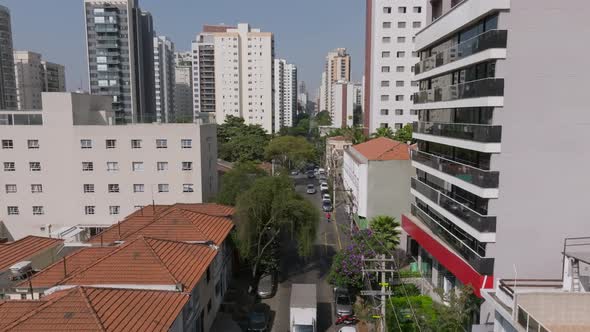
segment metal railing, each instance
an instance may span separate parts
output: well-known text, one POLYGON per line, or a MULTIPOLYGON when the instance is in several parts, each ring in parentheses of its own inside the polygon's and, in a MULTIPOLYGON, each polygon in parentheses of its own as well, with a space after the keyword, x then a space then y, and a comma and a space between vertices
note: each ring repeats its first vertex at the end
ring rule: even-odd
POLYGON ((503 96, 504 92, 504 79, 500 78, 485 78, 483 79, 475 80, 459 84, 451 85, 443 87, 420 91, 414 94, 413 100, 415 104, 429 103, 433 102, 448 101, 471 98, 486 97, 503 96))
POLYGON ((501 126, 473 124, 451 123, 423 122, 413 122, 413 132, 418 133, 453 138, 468 140, 486 143, 501 143, 501 126))
POLYGON ((415 74, 419 74, 453 62, 485 50, 493 48, 507 48, 507 30, 490 30, 471 38, 459 44, 455 45, 425 59, 419 62, 415 66, 415 74))
POLYGON ((411 160, 462 180, 468 183, 484 188, 498 188, 499 182, 499 172, 480 169, 451 160, 440 157, 427 153, 413 150, 411 153, 411 160))

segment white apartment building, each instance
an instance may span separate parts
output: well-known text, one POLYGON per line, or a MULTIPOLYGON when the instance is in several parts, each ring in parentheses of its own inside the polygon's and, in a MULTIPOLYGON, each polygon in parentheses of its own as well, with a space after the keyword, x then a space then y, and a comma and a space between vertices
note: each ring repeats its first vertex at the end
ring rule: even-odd
POLYGON ((283 59, 274 59, 274 114, 274 125, 273 132, 275 133, 279 132, 282 127, 292 127, 294 119, 297 113, 297 67, 293 64, 287 63, 287 61, 283 59))
POLYGON ((346 81, 340 81, 332 83, 332 93, 331 91, 332 99, 330 113, 332 120, 332 128, 344 128, 353 126, 353 115, 355 95, 354 90, 354 84, 346 81))
POLYGON ((17 101, 18 109, 22 110, 41 109, 42 105, 41 98, 41 92, 65 92, 65 73, 64 66, 41 60, 42 56, 38 53, 27 51, 14 51, 13 55, 15 65, 14 69, 15 73, 17 91, 17 101))
POLYGON ((0 45, 3 45, 0 48, 0 109, 17 109, 16 88, 14 73, 13 48, 10 11, 7 7, 0 5, 0 45))
POLYGON ((318 90, 318 99, 316 107, 317 107, 317 112, 325 111, 329 111, 326 107, 327 103, 327 93, 326 88, 327 82, 326 73, 324 70, 321 77, 320 86, 318 90))
POLYGON ((192 121, 193 117, 193 97, 192 86, 193 82, 192 75, 192 57, 191 52, 175 52, 175 74, 174 101, 175 107, 174 111, 177 121, 182 122, 192 121))
POLYGON ((116 222, 140 207, 154 203, 158 204, 191 203, 207 201, 215 194, 217 186, 216 157, 217 153, 215 125, 202 123, 112 125, 115 121, 110 97, 70 93, 43 93, 43 111, 0 111, 0 220, 8 231, 10 237, 17 239, 29 234, 46 236, 76 225, 83 227, 102 227, 116 222))
POLYGON ((158 36, 153 38, 154 51, 154 71, 155 93, 155 102, 157 122, 175 122, 174 112, 175 108, 174 90, 175 86, 175 65, 174 44, 167 36, 158 36))
POLYGON ((192 44, 193 58, 193 71, 194 111, 196 118, 202 112, 215 112, 216 123, 223 123, 228 115, 244 118, 246 124, 254 124, 262 126, 268 133, 272 133, 274 124, 273 99, 273 75, 274 41, 272 33, 252 28, 246 23, 240 23, 237 27, 217 26, 204 26, 203 31, 192 44))
POLYGON ((413 79, 414 66, 418 60, 415 50, 414 37, 417 32, 424 28, 426 19, 426 0, 366 0, 365 79, 364 127, 370 134, 380 127, 389 127, 396 130, 417 119, 416 112, 412 110, 412 95, 419 90, 417 84, 413 79))

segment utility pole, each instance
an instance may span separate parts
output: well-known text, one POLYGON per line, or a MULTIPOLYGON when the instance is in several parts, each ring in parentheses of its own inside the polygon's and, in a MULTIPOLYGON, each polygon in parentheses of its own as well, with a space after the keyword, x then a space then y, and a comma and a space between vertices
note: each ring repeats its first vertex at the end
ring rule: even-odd
POLYGON ((381 322, 381 327, 380 332, 387 332, 386 323, 386 309, 387 297, 391 295, 391 291, 388 290, 390 285, 386 280, 386 274, 389 272, 394 272, 395 270, 387 268, 386 263, 393 261, 393 258, 389 259, 385 258, 385 255, 379 255, 380 258, 375 258, 371 259, 363 257, 362 259, 363 265, 363 273, 372 272, 380 273, 381 276, 380 281, 381 291, 365 290, 361 290, 361 295, 375 296, 380 295, 381 297, 381 311, 380 315, 374 315, 373 318, 379 318, 381 322), (365 263, 369 263, 369 268, 365 267, 365 263), (373 267, 372 265, 377 265, 378 268, 373 267))

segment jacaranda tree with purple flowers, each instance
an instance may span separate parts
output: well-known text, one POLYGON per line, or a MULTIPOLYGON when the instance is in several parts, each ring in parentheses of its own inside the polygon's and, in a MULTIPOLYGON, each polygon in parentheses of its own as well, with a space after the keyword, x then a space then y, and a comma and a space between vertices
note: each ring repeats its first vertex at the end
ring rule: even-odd
POLYGON ((379 247, 372 231, 368 229, 355 232, 352 236, 351 244, 339 252, 334 257, 328 279, 330 283, 338 287, 344 287, 353 290, 358 290, 364 287, 362 269, 363 265, 362 258, 375 258, 377 253, 375 250, 379 247))

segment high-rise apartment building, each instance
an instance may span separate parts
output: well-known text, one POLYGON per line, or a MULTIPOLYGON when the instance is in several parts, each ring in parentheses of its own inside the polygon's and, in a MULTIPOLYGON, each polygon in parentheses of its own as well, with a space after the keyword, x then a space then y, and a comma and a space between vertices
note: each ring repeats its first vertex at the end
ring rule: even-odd
POLYGON ((389 127, 395 130, 417 119, 416 113, 412 110, 412 94, 418 91, 417 83, 412 79, 415 64, 418 58, 414 48, 414 35, 424 27, 426 18, 426 0, 403 0, 399 1, 387 0, 366 0, 365 81, 364 126, 366 132, 373 133, 378 127, 389 127))
POLYGON ((319 102, 323 103, 323 110, 330 111, 332 107, 332 83, 339 81, 350 81, 350 74, 351 58, 349 54, 347 53, 345 48, 338 48, 333 51, 329 52, 326 58, 324 73, 325 73, 325 79, 322 75, 322 84, 324 87, 325 94, 324 99, 319 102))
POLYGON ((176 121, 181 122, 191 122, 193 119, 193 106, 192 77, 192 57, 191 52, 175 52, 175 69, 174 106, 175 106, 174 110, 176 121))
POLYGON ((65 73, 64 66, 41 60, 41 54, 28 51, 14 51, 15 74, 17 91, 17 103, 18 109, 24 110, 41 109, 42 105, 41 96, 42 92, 65 92, 65 73))
POLYGON ((153 38, 154 50, 154 71, 155 93, 155 102, 157 122, 171 122, 175 121, 175 117, 174 113, 175 107, 174 91, 175 85, 175 65, 174 44, 167 36, 158 36, 153 38))
POLYGON ((0 109, 17 109, 17 104, 16 87, 14 65, 12 36, 10 12, 9 9, 4 6, 0 5, 0 109))
POLYGON ((287 61, 283 59, 275 59, 274 62, 274 120, 274 125, 273 132, 275 133, 279 132, 282 127, 292 127, 294 119, 297 114, 297 67, 293 64, 287 63, 287 61))
POLYGON ((271 133, 274 125, 273 102, 273 75, 274 41, 272 33, 252 28, 247 24, 241 22, 237 27, 217 26, 204 26, 202 31, 192 43, 193 59, 193 69, 194 113, 197 118, 200 113, 215 112, 216 123, 223 123, 226 117, 230 115, 243 118, 247 124, 254 124, 262 126, 267 132, 271 133))
POLYGON ((320 86, 318 90, 318 98, 316 107, 318 108, 318 112, 325 111, 329 111, 326 107, 327 102, 327 98, 326 85, 327 87, 326 78, 326 73, 324 70, 321 77, 320 86))
POLYGON ((354 101, 355 97, 354 92, 354 84, 346 81, 338 81, 333 83, 332 84, 332 92, 331 90, 332 100, 330 112, 332 120, 332 127, 339 128, 344 128, 353 126, 353 119, 354 101))
MULTIPOLYGON (((561 275, 563 243, 564 237, 590 234, 590 214, 584 207, 589 197, 585 189, 590 185, 590 177, 580 175, 587 171, 590 158, 584 143, 590 141, 590 131, 585 129, 590 120, 585 101, 587 78, 590 74, 583 46, 574 38, 561 38, 573 31, 588 31, 588 26, 579 14, 590 10, 590 4, 581 0, 550 4, 529 0, 514 1, 502 0, 438 0, 428 2, 425 9, 428 25, 416 34, 415 47, 421 58, 415 65, 415 81, 419 82, 420 90, 413 98, 413 109, 418 110, 418 121, 414 123, 414 137, 418 142, 418 150, 412 152, 412 164, 418 172, 411 181, 412 211, 402 217, 402 227, 408 238, 408 251, 416 258, 429 285, 447 290, 462 284, 471 284, 479 296, 482 289, 493 289, 495 281, 523 276, 532 279, 559 279, 561 275), (562 135, 549 135, 556 127, 562 135)), ((489 323, 495 317, 484 302, 480 324, 489 323)), ((372 8, 381 12, 385 8, 372 8)))
POLYGON ((216 148, 216 125, 201 122, 187 123, 113 125, 115 121, 110 97, 71 93, 43 93, 43 109, 34 111, 0 111, 0 222, 14 239, 29 235, 52 235, 74 226, 85 228, 109 226, 144 205, 204 202, 211 198, 217 191, 216 148))
POLYGON ((117 123, 156 122, 155 103, 153 39, 154 35, 153 24, 151 14, 140 9, 137 0, 84 0, 85 11, 90 93, 98 95, 107 95, 113 97, 113 109, 117 113, 117 123))

